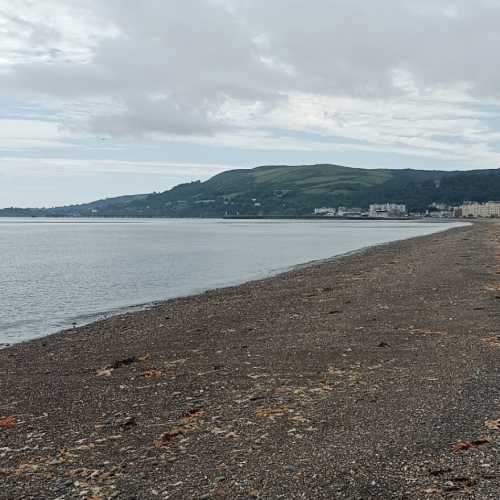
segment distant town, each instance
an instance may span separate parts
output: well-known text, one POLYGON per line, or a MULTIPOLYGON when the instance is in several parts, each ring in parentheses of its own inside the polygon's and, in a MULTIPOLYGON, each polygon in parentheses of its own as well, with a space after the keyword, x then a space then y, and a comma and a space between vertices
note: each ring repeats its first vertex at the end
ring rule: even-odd
POLYGON ((428 217, 435 218, 500 218, 500 201, 491 201, 483 203, 473 202, 465 202, 459 206, 451 206, 441 203, 432 203, 425 212, 409 212, 405 204, 390 203, 376 204, 370 204, 368 210, 364 210, 359 207, 350 207, 340 206, 336 208, 330 207, 322 207, 314 209, 314 215, 326 217, 347 218, 397 219, 408 218, 424 218, 428 217))

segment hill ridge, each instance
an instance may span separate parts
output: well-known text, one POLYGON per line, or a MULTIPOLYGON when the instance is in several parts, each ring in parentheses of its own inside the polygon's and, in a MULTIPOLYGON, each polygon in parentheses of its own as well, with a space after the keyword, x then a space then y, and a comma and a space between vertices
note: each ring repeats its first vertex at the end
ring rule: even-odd
POLYGON ((286 215, 291 216, 310 215, 317 206, 356 206, 367 208, 370 203, 394 202, 406 204, 411 211, 423 211, 433 202, 455 205, 467 200, 484 201, 500 198, 500 169, 454 171, 379 168, 373 169, 354 168, 341 165, 320 163, 309 165, 263 165, 253 168, 234 169, 217 174, 205 181, 194 181, 181 184, 162 192, 109 198, 83 204, 41 209, 23 209, 15 208, 0 210, 0 216, 19 215, 32 216, 118 216, 173 217, 220 217, 226 215, 286 215))

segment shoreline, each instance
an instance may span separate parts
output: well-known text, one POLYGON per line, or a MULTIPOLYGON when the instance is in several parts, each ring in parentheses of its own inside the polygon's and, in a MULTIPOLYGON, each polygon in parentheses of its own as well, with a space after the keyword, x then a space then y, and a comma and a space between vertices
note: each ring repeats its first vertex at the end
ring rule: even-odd
MULTIPOLYGON (((271 270, 264 275, 247 280, 230 283, 218 287, 195 290, 191 293, 134 304, 126 305, 100 312, 84 314, 76 317, 70 317, 59 327, 52 328, 43 335, 13 342, 0 342, 0 350, 13 346, 38 339, 43 339, 52 335, 61 334, 74 331, 86 326, 115 317, 151 310, 173 300, 194 297, 212 291, 222 290, 273 278, 296 270, 326 263, 333 262, 337 259, 361 253, 371 248, 380 247, 399 241, 403 241, 421 238, 430 235, 419 235, 372 245, 368 245, 357 249, 324 258, 307 261, 282 268, 271 270), (88 320, 78 321, 86 316, 88 320)), ((475 222, 455 220, 426 221, 410 220, 406 222, 433 222, 445 224, 464 224, 457 227, 453 226, 429 234, 435 234, 463 227, 475 222)), ((384 219, 384 221, 395 220, 400 223, 404 220, 384 219)), ((343 218, 348 222, 361 219, 351 219, 343 218)), ((381 222, 382 218, 377 220, 381 222)))
POLYGON ((500 418, 498 382, 500 224, 485 222, 375 246, 301 267, 267 278, 163 302, 147 310, 112 317, 92 324, 15 345, 0 351, 0 419, 8 417, 0 431, 0 479, 4 485, 1 498, 237 498, 444 498, 451 494, 496 499, 500 484, 500 432, 493 423, 500 418))

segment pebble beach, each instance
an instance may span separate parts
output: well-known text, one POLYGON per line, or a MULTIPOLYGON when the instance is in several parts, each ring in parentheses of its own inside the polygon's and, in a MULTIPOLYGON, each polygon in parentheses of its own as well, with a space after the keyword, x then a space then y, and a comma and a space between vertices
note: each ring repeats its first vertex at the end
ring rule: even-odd
POLYGON ((369 248, 361 252, 296 269, 272 278, 165 302, 146 310, 122 315, 0 350, 0 499, 249 499, 372 499, 459 498, 498 499, 500 488, 500 223, 484 222, 425 236, 369 248))

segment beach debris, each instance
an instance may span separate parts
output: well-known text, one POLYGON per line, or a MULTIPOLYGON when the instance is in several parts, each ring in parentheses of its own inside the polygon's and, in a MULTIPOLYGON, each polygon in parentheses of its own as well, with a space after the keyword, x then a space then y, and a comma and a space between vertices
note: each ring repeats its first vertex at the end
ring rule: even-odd
POLYGON ((453 450, 456 451, 468 450, 468 449, 485 445, 493 443, 492 442, 492 440, 488 438, 478 438, 480 439, 469 441, 460 441, 458 442, 453 444, 453 450))
POLYGON ((175 375, 178 366, 184 364, 188 358, 181 359, 165 362, 160 366, 155 366, 150 362, 151 358, 150 354, 146 354, 138 358, 138 360, 144 363, 144 371, 142 375, 144 378, 151 379, 156 379, 161 377, 165 375, 175 375))
POLYGON ((203 415, 205 411, 200 407, 196 407, 198 408, 194 408, 187 411, 182 418, 184 420, 190 421, 203 415))
MULTIPOLYGON (((362 379, 361 366, 358 364, 354 364, 344 369, 340 369, 333 366, 328 368, 321 381, 320 388, 309 389, 310 392, 326 393, 335 389, 335 386, 341 383, 346 383, 351 386, 356 385, 363 384, 362 379)), ((381 365, 376 365, 373 367, 369 367, 370 370, 376 369, 381 367, 381 365)))
POLYGON ((328 368, 327 373, 329 375, 338 375, 340 376, 345 374, 345 370, 340 369, 332 366, 328 368))
POLYGON ((16 417, 14 416, 8 416, 4 417, 0 417, 0 429, 9 429, 15 427, 16 423, 16 417))
POLYGON ((123 429, 126 429, 137 425, 136 417, 132 416, 127 416, 122 419, 119 419, 113 422, 113 425, 120 427, 123 429))
POLYGON ((429 495, 436 496, 441 494, 442 492, 442 490, 438 488, 432 487, 431 488, 427 488, 422 490, 422 493, 426 494, 424 495, 429 495))
POLYGON ((81 451, 86 451, 94 449, 97 446, 93 443, 88 443, 90 444, 82 444, 74 448, 74 450, 81 451))
POLYGON ((294 416, 288 418, 288 419, 293 422, 298 423, 308 423, 309 421, 309 420, 301 415, 296 415, 294 416))
POLYGON ((109 377, 113 371, 119 368, 130 365, 134 363, 141 362, 145 362, 149 360, 151 356, 149 353, 147 353, 139 357, 135 356, 130 356, 130 357, 115 361, 111 364, 97 370, 96 373, 97 376, 104 376, 109 377))
POLYGON ((213 434, 218 435, 226 434, 228 432, 227 428, 226 430, 219 427, 214 427, 209 431, 213 434))
POLYGON ((12 468, 0 468, 0 475, 9 476, 18 476, 29 473, 37 473, 41 468, 40 464, 30 463, 20 464, 17 468, 10 467, 12 468))
POLYGON ((500 291, 500 283, 491 283, 485 286, 485 290, 488 291, 496 292, 500 291))
POLYGON ((450 473, 454 470, 450 467, 446 467, 446 468, 433 469, 429 471, 429 475, 434 477, 450 473))
POLYGON ((421 336, 438 337, 443 336, 447 336, 449 332, 442 331, 438 331, 423 329, 413 329, 412 328, 411 333, 421 336))
POLYGON ((144 378, 159 378, 165 375, 175 375, 178 366, 174 363, 164 363, 164 365, 160 367, 149 366, 145 367, 143 374, 144 378))
POLYGON ((481 339, 482 341, 486 343, 492 347, 500 347, 500 335, 495 336, 487 337, 481 339))
POLYGON ((113 370, 112 368, 101 368, 96 371, 96 375, 99 377, 105 376, 107 377, 111 376, 111 374, 113 370))
POLYGON ((153 447, 158 448, 166 448, 179 436, 195 430, 199 427, 195 421, 195 420, 204 415, 204 410, 200 407, 189 409, 180 419, 180 420, 173 425, 169 430, 165 432, 157 439, 153 443, 153 447))
POLYGON ((326 393, 333 391, 335 388, 335 386, 330 384, 326 381, 322 381, 318 387, 313 388, 309 389, 309 392, 315 394, 323 395, 326 393))
POLYGON ((117 369, 123 366, 127 366, 131 364, 135 363, 139 360, 136 356, 132 356, 127 358, 120 360, 115 361, 110 367, 110 368, 115 369, 117 369))
POLYGON ((500 430, 500 419, 496 419, 498 420, 486 420, 485 422, 485 426, 490 429, 493 430, 500 430))
POLYGON ((449 492, 447 493, 457 492, 463 490, 463 486, 455 484, 451 481, 447 481, 444 485, 443 488, 443 492, 449 492))
POLYGON ((260 407, 256 409, 256 416, 260 417, 264 417, 272 419, 276 417, 284 416, 290 412, 290 409, 286 406, 279 407, 272 408, 268 407, 260 407))
POLYGON ((19 476, 37 474, 45 475, 50 474, 49 470, 54 467, 72 462, 73 458, 77 457, 77 455, 71 453, 65 449, 61 449, 56 457, 51 456, 33 459, 33 462, 23 463, 20 464, 16 467, 4 468, 0 468, 0 475, 13 476, 19 476))
POLYGON ((151 379, 160 378, 164 373, 162 370, 158 369, 150 369, 152 370, 148 370, 144 371, 143 376, 144 378, 151 379))
POLYGON ((153 442, 153 446, 156 448, 161 448, 168 447, 173 441, 176 437, 187 432, 182 428, 178 428, 165 432, 161 435, 159 439, 158 439, 153 442))
POLYGON ((384 342, 380 342, 377 346, 379 348, 383 348, 390 347, 390 344, 386 342, 382 341, 384 342))
POLYGON ((270 376, 269 374, 265 373, 261 374, 249 374, 248 377, 254 380, 256 380, 260 378, 265 378, 270 376))

